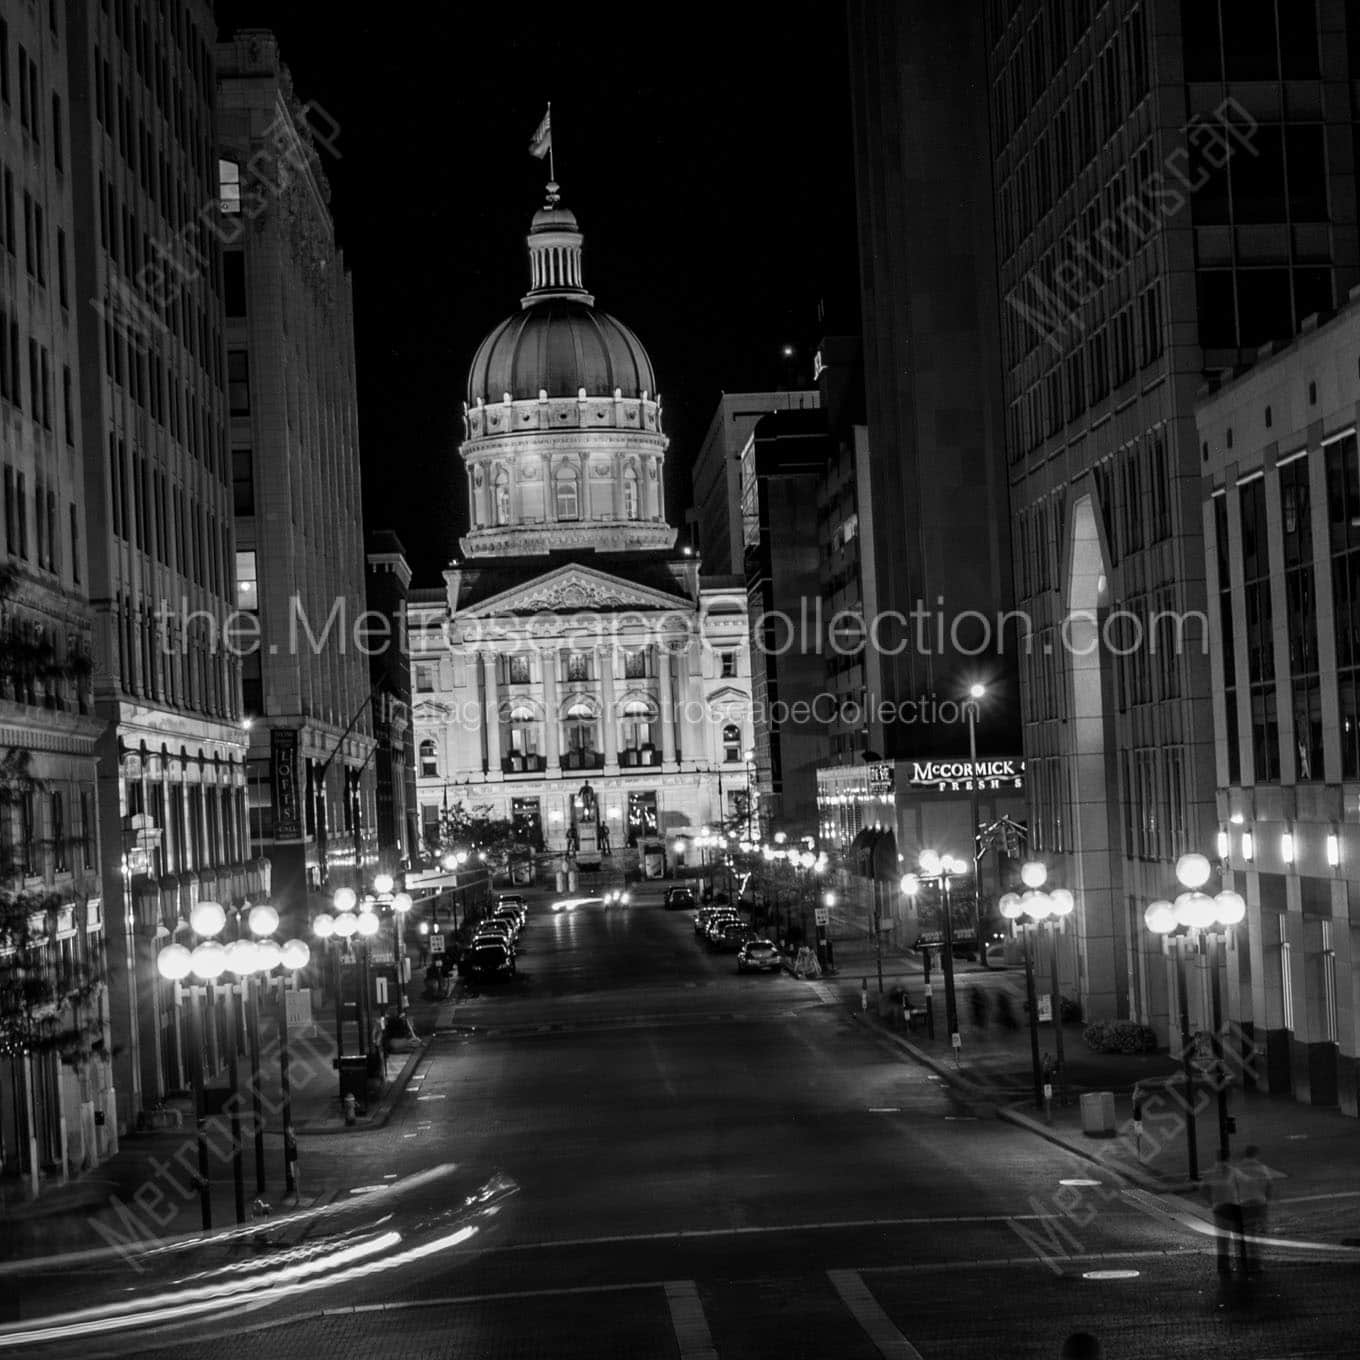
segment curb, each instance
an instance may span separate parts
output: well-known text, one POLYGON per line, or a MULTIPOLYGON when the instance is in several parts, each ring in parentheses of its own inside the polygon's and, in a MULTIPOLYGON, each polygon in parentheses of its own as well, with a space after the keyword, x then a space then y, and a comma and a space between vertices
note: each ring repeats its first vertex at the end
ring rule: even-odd
POLYGON ((422 1041, 419 1047, 412 1051, 397 1076, 388 1083, 386 1090, 370 1114, 357 1118, 354 1125, 346 1125, 342 1115, 295 1122, 294 1131, 298 1136, 329 1135, 359 1132, 383 1128, 390 1119, 397 1102, 404 1093, 411 1076, 419 1063, 427 1054, 434 1039, 433 1034, 422 1041))
MULTIPOLYGON (((1173 1196, 1176 1189, 1147 1174, 1139 1174, 1122 1165, 1116 1166, 1101 1156, 1097 1148, 1080 1143, 1029 1115, 1021 1112, 1019 1106, 999 1106, 997 1113, 998 1118, 1030 1132, 1097 1166, 1108 1174, 1139 1189, 1165 1196, 1173 1196)), ((1117 1140, 1103 1140, 1108 1147, 1117 1140)), ((1190 1207, 1186 1201, 1184 1207, 1190 1207)))
POLYGON ((850 1013, 852 1019, 866 1029, 898 1047, 917 1063, 928 1068, 949 1084, 973 1099, 997 1103, 994 1089, 977 1082, 931 1056, 915 1045, 877 1024, 863 1013, 852 1009, 850 1013))

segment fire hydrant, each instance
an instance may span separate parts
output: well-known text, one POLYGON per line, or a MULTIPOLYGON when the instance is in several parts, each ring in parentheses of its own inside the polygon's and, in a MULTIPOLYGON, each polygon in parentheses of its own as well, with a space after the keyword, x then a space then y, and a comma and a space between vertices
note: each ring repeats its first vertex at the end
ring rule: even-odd
POLYGON ((343 1100, 345 1123, 351 1126, 356 1124, 357 1108, 357 1101, 354 1093, 347 1093, 343 1100))

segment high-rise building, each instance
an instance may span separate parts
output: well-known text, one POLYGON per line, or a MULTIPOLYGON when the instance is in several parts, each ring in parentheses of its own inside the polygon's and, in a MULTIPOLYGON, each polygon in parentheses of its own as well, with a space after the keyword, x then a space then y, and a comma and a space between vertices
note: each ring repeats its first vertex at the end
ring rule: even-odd
POLYGON ((471 360, 460 452, 468 480, 470 530, 440 592, 412 591, 409 611, 422 835, 437 842, 443 808, 512 827, 523 841, 577 854, 582 867, 653 841, 682 839, 742 816, 748 781, 745 753, 751 744, 749 636, 743 579, 701 575, 699 559, 675 546, 677 532, 666 516, 664 463, 668 446, 652 360, 630 328, 596 307, 582 276, 583 238, 573 214, 555 203, 555 192, 534 216, 527 240, 531 283, 518 311, 491 330, 471 360))
POLYGON ((85 541, 94 620, 95 708, 106 724, 100 744, 99 816, 114 1059, 121 1126, 188 1081, 172 984, 159 976, 155 957, 164 942, 185 937, 188 913, 199 899, 217 900, 229 907, 268 893, 267 867, 249 859, 239 664, 224 640, 225 620, 236 604, 222 299, 222 252, 244 229, 220 204, 215 126, 214 16, 206 0, 158 8, 72 0, 63 37, 69 72, 69 180, 75 230, 68 243, 71 316, 82 356, 74 391, 85 467, 85 541))
POLYGON ((815 408, 820 398, 816 390, 788 390, 767 392, 722 393, 691 469, 694 503, 692 520, 697 531, 697 546, 706 576, 741 576, 744 570, 744 550, 742 515, 742 455, 755 424, 770 411, 815 408))
POLYGON ((1016 667, 1009 619, 1012 591, 983 30, 979 5, 849 0, 848 13, 853 146, 859 241, 866 438, 860 504, 873 508, 858 537, 859 574, 863 585, 864 647, 876 672, 864 695, 861 731, 848 765, 823 775, 823 791, 864 827, 891 829, 907 865, 928 849, 970 859, 980 831, 1017 792, 1015 777, 997 784, 970 766, 972 728, 982 762, 1019 758, 1016 667), (969 691, 984 687, 975 705, 969 691), (934 778, 942 766, 954 777, 934 778))
POLYGON ((406 628, 406 609, 412 576, 402 543, 394 532, 382 529, 369 535, 367 559, 367 608, 384 621, 380 627, 374 619, 375 634, 369 656, 370 676, 373 686, 378 855, 382 871, 393 874, 413 866, 419 841, 411 702, 411 681, 406 628))
MULTIPOLYGON (((75 243, 81 231, 73 185, 72 105, 66 56, 68 24, 64 6, 13 6, 0 15, 0 441, 4 518, 0 565, 9 578, 0 610, 0 753, 9 800, 0 812, 0 863, 16 873, 13 904, 51 902, 31 946, 74 976, 103 971, 105 909, 100 883, 95 753, 99 731, 88 674, 81 672, 91 653, 90 576, 86 552, 84 439, 76 392, 82 370, 75 320, 79 293, 73 274, 75 243), (72 669, 66 678, 42 677, 25 668, 22 657, 36 644, 72 669), (27 779, 11 762, 28 753, 27 779)), ((94 1051, 63 1063, 51 1049, 24 1057, 13 1049, 0 1067, 0 1108, 13 1113, 33 1109, 32 1137, 39 1167, 64 1164, 63 1129, 68 1130, 78 1165, 84 1167, 116 1147, 118 1101, 109 1059, 112 1036, 97 1023, 106 1006, 95 996, 75 1027, 103 1040, 94 1051)), ((6 1118, 0 1134, 0 1161, 31 1171, 29 1137, 16 1137, 22 1121, 6 1118)), ((12 994, 4 1002, 5 1041, 24 1031, 12 994)))
POLYGON ((818 500, 827 470, 829 443, 823 412, 813 406, 771 412, 757 422, 740 457, 746 584, 751 622, 753 763, 756 806, 751 831, 784 832, 793 838, 817 834, 817 765, 825 750, 825 728, 832 700, 826 689, 826 651, 816 631, 820 622, 821 589, 818 500))
MULTIPOLYGON (((993 1, 986 6, 990 103, 1017 603, 1032 633, 1022 672, 1031 847, 1077 897, 1073 978, 1090 1015, 1166 1020, 1166 972, 1143 923, 1147 904, 1177 892, 1177 856, 1214 847, 1216 813, 1200 484, 1203 468, 1193 402, 1205 375, 1231 369, 1344 295, 1357 278, 1353 127, 1348 81, 1357 38, 1339 3, 1119 0, 1105 5, 993 1)), ((1243 713, 1265 744, 1278 730, 1276 701, 1263 689, 1243 713)))
MULTIPOLYGON (((1246 898, 1246 919, 1236 927, 1222 986, 1225 1016, 1256 1050, 1255 1077, 1268 1090, 1358 1114, 1360 1087, 1360 935, 1354 927, 1360 894, 1360 830, 1348 813, 1360 775, 1360 464, 1356 428, 1360 399, 1360 287, 1337 317, 1305 324, 1294 342, 1261 349, 1260 360, 1205 392, 1196 412, 1201 454, 1216 770, 1217 856, 1229 886, 1246 898)), ((1192 1030, 1204 1030, 1211 1005, 1197 968, 1189 995, 1192 1030)))
POLYGON ((366 607, 351 278, 336 242, 318 143, 326 115, 298 98, 272 33, 246 30, 217 46, 217 118, 223 213, 241 227, 223 253, 232 492, 237 536, 235 566, 238 605, 259 618, 243 657, 244 703, 250 724, 250 800, 253 837, 272 863, 275 904, 302 929, 306 889, 344 881, 357 888, 377 857, 373 719, 370 704, 373 686, 358 623, 366 607))

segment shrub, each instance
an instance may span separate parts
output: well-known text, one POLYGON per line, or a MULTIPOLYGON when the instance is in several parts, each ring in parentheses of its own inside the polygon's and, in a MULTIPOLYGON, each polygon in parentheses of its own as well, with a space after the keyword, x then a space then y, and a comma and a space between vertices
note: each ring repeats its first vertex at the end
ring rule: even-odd
POLYGON ((1094 1022, 1083 1030, 1083 1039, 1094 1052, 1131 1054, 1153 1052, 1156 1048, 1155 1032, 1149 1027, 1130 1020, 1094 1022))

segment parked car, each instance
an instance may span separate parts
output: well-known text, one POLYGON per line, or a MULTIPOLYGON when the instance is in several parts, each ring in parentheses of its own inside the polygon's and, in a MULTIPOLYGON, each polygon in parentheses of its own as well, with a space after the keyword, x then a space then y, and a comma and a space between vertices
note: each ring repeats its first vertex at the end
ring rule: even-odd
POLYGON ((488 919, 491 923, 502 922, 510 927, 516 938, 522 928, 522 923, 517 913, 510 909, 497 909, 488 919))
POLYGON ((512 909, 519 915, 521 926, 527 918, 527 904, 522 896, 517 894, 503 894, 498 896, 496 907, 497 912, 503 909, 512 909))
POLYGON ((729 909, 710 909, 704 928, 704 937, 711 941, 724 929, 731 925, 744 925, 741 917, 729 909))
POLYGON ((709 946, 716 951, 723 952, 738 951, 745 943, 754 936, 754 932, 749 926, 739 922, 727 922, 711 930, 709 937, 709 946))
POLYGON ((692 909, 697 905, 692 891, 687 887, 673 887, 667 890, 664 901, 665 910, 692 909))
POLYGON ((504 941, 484 937, 474 941, 468 957, 468 971, 472 977, 480 979, 496 979, 515 976, 516 968, 513 951, 504 941))
POLYGON ((702 907, 694 914, 694 929, 697 936, 703 936, 719 909, 714 907, 702 907))
POLYGON ((514 933, 506 922, 483 921, 477 928, 473 941, 474 948, 479 941, 490 940, 500 940, 513 954, 515 950, 515 944, 514 933))
POLYGON ((782 958, 774 941, 762 938, 748 938, 740 948, 737 955, 737 967, 739 972, 744 973, 750 971, 780 971, 782 967, 782 958))

